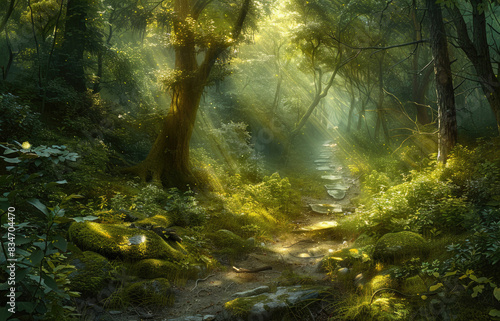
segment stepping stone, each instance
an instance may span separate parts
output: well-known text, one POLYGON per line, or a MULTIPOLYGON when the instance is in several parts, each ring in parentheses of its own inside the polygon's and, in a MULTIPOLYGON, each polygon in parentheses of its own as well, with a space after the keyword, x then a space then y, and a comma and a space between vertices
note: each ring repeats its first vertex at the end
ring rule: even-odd
POLYGON ((338 222, 336 221, 321 221, 323 222, 319 222, 313 225, 303 227, 300 229, 298 230, 303 231, 316 231, 334 228, 338 226, 338 222))
POLYGON ((342 206, 339 204, 309 204, 309 205, 314 212, 322 214, 338 213, 342 213, 342 206))
POLYGON ((333 169, 329 166, 319 166, 315 168, 319 171, 333 171, 333 169))
POLYGON ((338 182, 340 183, 328 184, 324 185, 324 187, 328 190, 343 190, 345 191, 349 189, 349 187, 344 185, 345 184, 338 182))
POLYGON ((317 164, 329 163, 332 161, 328 158, 324 158, 326 159, 320 159, 313 161, 317 164))
POLYGON ((337 200, 342 200, 346 195, 346 191, 344 190, 339 190, 336 189, 332 190, 327 190, 327 193, 332 197, 337 200))
POLYGON ((327 180, 335 181, 339 181, 342 180, 342 176, 336 175, 322 175, 321 178, 327 180))

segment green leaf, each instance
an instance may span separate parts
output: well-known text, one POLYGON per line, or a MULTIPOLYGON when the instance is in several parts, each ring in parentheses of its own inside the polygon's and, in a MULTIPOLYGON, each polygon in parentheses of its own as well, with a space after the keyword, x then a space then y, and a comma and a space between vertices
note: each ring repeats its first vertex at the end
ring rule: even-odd
POLYGON ((443 286, 443 284, 442 283, 438 283, 438 284, 432 286, 428 289, 432 292, 435 291, 443 286))
POLYGON ((490 310, 489 315, 495 317, 500 317, 500 310, 495 309, 491 309, 493 310, 490 310))
POLYGON ((448 272, 443 276, 446 277, 453 276, 457 274, 458 271, 454 271, 452 272, 448 272))
POLYGON ((36 251, 32 253, 30 257, 30 261, 31 261, 33 265, 38 265, 42 261, 44 257, 44 253, 41 249, 37 249, 36 251))
POLYGON ((473 288, 473 292, 472 296, 473 298, 477 297, 477 296, 480 292, 481 294, 484 288, 484 285, 478 285, 473 288))
POLYGON ((493 292, 494 295, 497 300, 500 301, 500 288, 496 287, 493 292))
POLYGON ((17 150, 13 150, 13 149, 8 148, 4 151, 4 155, 12 154, 13 153, 17 152, 17 150))
POLYGON ((437 272, 433 272, 432 275, 437 278, 441 275, 437 272))
POLYGON ((42 274, 42 278, 47 286, 52 289, 55 290, 59 289, 58 288, 56 281, 51 277, 48 275, 44 274, 43 276, 42 274))
POLYGON ((57 181, 54 183, 61 184, 67 184, 68 183, 67 180, 59 180, 61 181, 57 181))
POLYGON ((64 238, 60 235, 58 235, 54 237, 54 240, 57 241, 53 243, 54 247, 55 247, 64 252, 67 250, 68 243, 65 238, 64 238))
POLYGON ((32 205, 34 206, 44 214, 47 216, 49 215, 49 212, 46 206, 39 201, 41 200, 35 199, 29 199, 27 202, 32 205))
POLYGON ((34 161, 36 162, 34 162, 37 167, 39 167, 42 163, 42 161, 38 159, 36 160, 34 161))
POLYGON ((21 163, 22 161, 22 160, 16 157, 17 158, 12 158, 2 157, 4 160, 5 161, 9 163, 15 164, 17 163, 21 163))

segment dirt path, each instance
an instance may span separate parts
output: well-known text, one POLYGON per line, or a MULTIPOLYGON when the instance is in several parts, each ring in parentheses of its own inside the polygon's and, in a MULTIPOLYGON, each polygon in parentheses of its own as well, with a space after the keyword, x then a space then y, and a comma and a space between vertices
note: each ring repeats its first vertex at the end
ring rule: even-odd
MULTIPOLYGON (((236 273, 230 269, 214 272, 205 280, 189 281, 184 285, 175 287, 175 295, 176 299, 174 305, 161 313, 162 320, 191 315, 216 315, 223 310, 224 303, 233 299, 234 293, 250 290, 265 285, 278 285, 298 275, 317 281, 326 281, 326 274, 318 272, 318 265, 322 257, 341 248, 349 246, 349 240, 331 240, 322 232, 334 227, 337 222, 338 217, 346 214, 314 213, 309 206, 304 210, 302 217, 295 221, 296 227, 294 231, 280 236, 271 243, 267 244, 249 255, 246 259, 234 263, 235 266, 252 269, 270 265, 273 269, 256 273, 236 273)), ((318 184, 328 184, 333 182, 319 178, 326 175, 341 175, 345 185, 349 186, 345 198, 336 201, 325 193, 325 198, 319 199, 303 198, 304 204, 337 204, 343 208, 348 208, 351 196, 357 192, 357 186, 348 175, 348 171, 342 167, 335 157, 335 144, 329 142, 322 145, 322 150, 310 166, 315 166, 318 174, 318 184)))

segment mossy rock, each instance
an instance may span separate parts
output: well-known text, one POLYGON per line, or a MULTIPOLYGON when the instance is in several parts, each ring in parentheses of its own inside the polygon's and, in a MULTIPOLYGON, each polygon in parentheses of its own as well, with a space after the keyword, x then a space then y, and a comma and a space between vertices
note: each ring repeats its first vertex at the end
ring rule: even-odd
POLYGON ((70 274, 68 278, 70 281, 70 289, 73 291, 79 291, 84 297, 97 295, 106 285, 113 267, 106 258, 99 254, 91 251, 86 251, 71 259, 70 263, 75 266, 76 271, 70 274))
POLYGON ((134 222, 135 226, 143 228, 152 227, 158 227, 167 228, 173 225, 173 222, 167 217, 163 215, 157 215, 147 218, 134 222))
POLYGON ((143 279, 149 279, 164 278, 172 281, 179 279, 193 279, 199 277, 205 269, 200 265, 192 264, 185 268, 184 268, 179 265, 167 260, 151 259, 147 259, 136 262, 132 268, 134 274, 143 279))
POLYGON ((392 262, 413 257, 418 257, 425 258, 428 254, 428 248, 423 238, 419 234, 407 231, 392 233, 388 233, 381 237, 377 242, 374 249, 373 258, 380 261, 392 262))
POLYGON ((161 308, 170 305, 174 302, 174 294, 169 281, 163 277, 151 280, 146 280, 133 283, 117 291, 109 298, 105 304, 106 308, 121 308, 132 305, 156 307, 161 308))
POLYGON ((84 222, 82 223, 73 223, 69 229, 69 234, 70 238, 80 249, 97 252, 109 258, 118 258, 131 261, 136 261, 149 258, 179 260, 183 258, 184 254, 174 248, 152 231, 135 229, 118 224, 101 224, 93 222, 84 222))
POLYGON ((253 247, 252 243, 242 238, 229 230, 221 229, 214 233, 207 234, 207 237, 211 239, 216 247, 220 250, 216 252, 224 255, 228 255, 233 258, 239 257, 249 252, 253 247))
POLYGON ((369 264, 367 263, 371 260, 369 255, 361 249, 355 248, 348 248, 344 249, 338 250, 329 255, 324 257, 321 261, 319 267, 319 271, 324 272, 330 272, 339 268, 350 268, 356 265, 369 264))
POLYGON ((407 278, 403 280, 402 285, 402 292, 407 293, 414 294, 427 292, 429 290, 428 289, 421 277, 417 276, 413 276, 407 278))
POLYGON ((357 237, 353 245, 356 247, 358 247, 370 245, 375 243, 376 239, 375 239, 367 234, 365 233, 363 233, 357 237))

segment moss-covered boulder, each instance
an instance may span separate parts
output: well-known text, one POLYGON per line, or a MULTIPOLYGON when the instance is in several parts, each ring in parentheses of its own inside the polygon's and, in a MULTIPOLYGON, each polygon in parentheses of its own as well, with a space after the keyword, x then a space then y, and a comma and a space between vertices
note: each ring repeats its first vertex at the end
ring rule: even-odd
POLYGON ((428 249, 424 239, 418 234, 407 231, 392 233, 388 233, 381 237, 377 242, 374 249, 373 258, 380 261, 390 262, 399 261, 403 259, 407 259, 413 257, 425 257, 428 253, 428 249))
POLYGON ((221 229, 214 233, 207 234, 207 237, 211 239, 213 243, 218 249, 217 254, 228 255, 232 258, 239 257, 249 252, 253 247, 255 243, 245 240, 239 236, 229 230, 221 229))
POLYGON ((158 279, 141 281, 133 283, 115 292, 107 301, 105 305, 109 308, 121 308, 127 306, 133 305, 157 307, 164 307, 173 303, 174 299, 174 293, 168 280, 164 278, 156 278, 158 279))
POLYGON ((71 259, 70 263, 75 266, 76 270, 69 275, 70 286, 70 290, 80 292, 84 296, 89 296, 93 297, 99 293, 106 285, 108 280, 109 280, 112 267, 108 260, 100 254, 89 251, 85 251, 71 259))
POLYGON ((367 252, 365 248, 347 248, 345 249, 338 250, 329 255, 324 257, 319 264, 318 269, 321 272, 332 272, 340 268, 349 268, 349 269, 354 267, 358 268, 362 265, 366 265, 370 264, 371 259, 367 252))
POLYGON ((132 261, 151 258, 161 259, 178 260, 182 258, 184 254, 174 248, 152 231, 137 229, 118 224, 101 224, 93 222, 83 222, 81 223, 73 223, 69 229, 69 234, 70 238, 80 249, 99 253, 109 258, 119 258, 132 261))
POLYGON ((146 259, 138 262, 133 265, 132 270, 135 275, 143 279, 165 278, 171 281, 178 279, 194 279, 200 277, 206 269, 202 264, 190 264, 187 266, 182 266, 167 260, 153 259, 146 259))
POLYGON ((309 319, 310 314, 310 310, 314 310, 314 303, 321 304, 321 298, 331 291, 331 288, 322 286, 295 286, 291 287, 278 287, 275 293, 269 293, 245 297, 241 297, 225 303, 224 307, 227 313, 225 316, 227 320, 302 320, 309 319), (304 315, 300 312, 308 312, 304 315))
POLYGON ((154 227, 158 227, 167 228, 173 225, 173 222, 167 217, 163 215, 157 215, 147 218, 134 222, 134 226, 142 228, 154 227))

